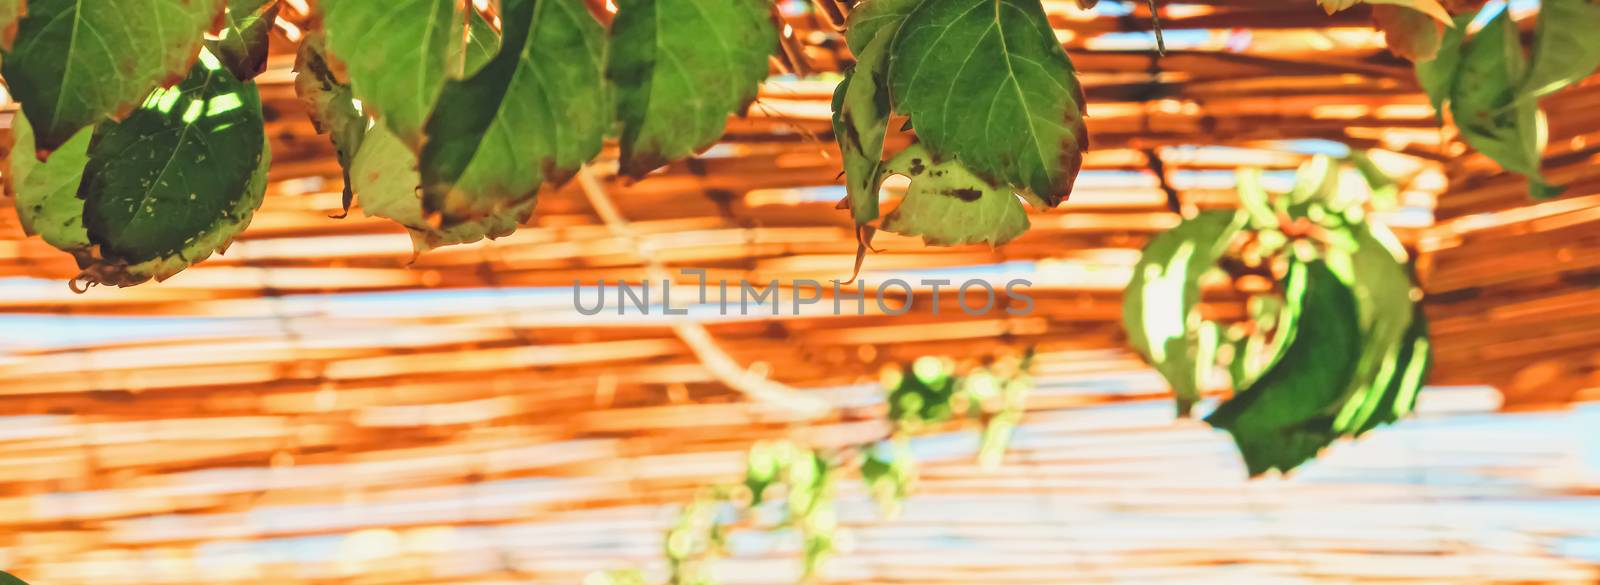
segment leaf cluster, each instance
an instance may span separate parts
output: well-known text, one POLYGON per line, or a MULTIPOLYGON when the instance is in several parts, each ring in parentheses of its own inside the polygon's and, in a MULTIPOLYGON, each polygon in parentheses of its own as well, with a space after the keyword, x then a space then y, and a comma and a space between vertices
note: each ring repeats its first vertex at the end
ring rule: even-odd
POLYGON ((1545 115, 1537 101, 1588 76, 1600 65, 1600 5, 1587 0, 1541 0, 1529 50, 1525 49, 1519 27, 1504 3, 1488 3, 1476 11, 1457 15, 1453 26, 1445 30, 1435 58, 1416 61, 1417 78, 1442 120, 1447 112, 1460 132, 1460 137, 1469 145, 1497 163, 1502 169, 1528 177, 1530 195, 1540 199, 1558 196, 1564 189, 1547 181, 1541 171, 1542 156, 1548 140, 1545 115), (1482 27, 1473 32, 1473 24, 1481 22, 1482 27))
POLYGON ((1069 196, 1087 146, 1084 97, 1069 58, 1059 44, 1039 0, 870 0, 855 8, 847 22, 847 43, 857 62, 834 91, 833 126, 844 160, 847 197, 840 204, 851 212, 864 251, 875 228, 920 238, 931 245, 1003 244, 1028 229, 1023 199, 1039 207, 1055 207, 1069 196), (902 175, 911 180, 901 203, 877 225, 881 182, 889 175, 902 175), (914 128, 918 143, 886 158, 885 140, 895 116, 906 116, 905 128, 914 128))
MULTIPOLYGON (((801 539, 803 581, 810 581, 837 548, 839 536, 834 503, 838 479, 850 468, 855 468, 885 515, 894 516, 915 482, 917 462, 910 446, 911 437, 929 432, 962 417, 983 423, 979 460, 987 465, 997 464, 1022 413, 1031 382, 1032 349, 1020 354, 999 354, 980 364, 965 364, 959 375, 954 361, 928 355, 902 367, 886 369, 883 377, 891 434, 880 441, 823 450, 790 440, 759 441, 748 449, 742 482, 703 487, 682 509, 664 538, 669 585, 716 585, 709 564, 728 554, 727 541, 733 530, 793 531, 801 539)), ((648 581, 637 568, 592 572, 584 585, 641 585, 648 581)))
POLYGON ((1252 476, 1274 469, 1286 472, 1307 461, 1339 437, 1359 435, 1410 412, 1431 362, 1428 333, 1403 248, 1383 224, 1371 221, 1367 202, 1392 198, 1398 185, 1361 154, 1341 162, 1321 155, 1301 166, 1292 191, 1272 195, 1262 186, 1259 171, 1240 171, 1239 183, 1240 209, 1204 211, 1154 238, 1145 248, 1125 293, 1123 321, 1131 344, 1173 387, 1180 415, 1186 415, 1219 374, 1227 377, 1234 394, 1208 415, 1207 423, 1231 433, 1252 476), (1215 292, 1219 285, 1232 285, 1230 300, 1245 303, 1244 318, 1229 322, 1203 311, 1207 288, 1215 292), (1341 174, 1364 178, 1370 195, 1366 201, 1341 186, 1341 174))
POLYGON ((32 0, 22 14, 19 2, 0 9, 0 26, 15 26, 15 37, 0 45, 3 75, 22 108, 14 119, 6 188, 14 197, 24 230, 75 256, 82 271, 72 284, 77 289, 96 284, 126 285, 167 277, 227 246, 250 220, 264 193, 269 162, 260 101, 252 78, 265 68, 266 37, 277 9, 277 0, 111 0, 91 6, 70 0, 32 0))

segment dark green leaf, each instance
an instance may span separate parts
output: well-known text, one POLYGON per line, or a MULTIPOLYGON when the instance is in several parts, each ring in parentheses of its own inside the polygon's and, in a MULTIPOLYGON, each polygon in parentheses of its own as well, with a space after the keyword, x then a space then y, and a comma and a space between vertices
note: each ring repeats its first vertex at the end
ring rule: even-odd
POLYGON ((884 174, 898 174, 912 179, 905 195, 897 207, 884 218, 881 230, 908 236, 921 236, 928 245, 947 246, 980 243, 999 246, 1025 232, 1030 224, 1020 199, 1008 189, 994 187, 971 173, 955 160, 938 161, 919 143, 902 151, 884 166, 884 174))
POLYGON ((99 260, 114 265, 139 265, 149 262, 168 262, 178 268, 144 275, 161 278, 207 255, 240 232, 261 200, 266 154, 259 98, 254 84, 239 81, 206 51, 181 84, 152 93, 141 107, 121 123, 101 125, 88 146, 89 160, 77 195, 85 201, 84 222, 91 242, 97 245, 99 260))
POLYGON ((1533 100, 1517 100, 1515 86, 1522 79, 1526 65, 1517 30, 1508 12, 1502 12, 1468 41, 1452 88, 1450 106, 1452 116, 1464 140, 1474 148, 1496 162, 1505 170, 1525 175, 1530 179, 1530 190, 1535 197, 1546 197, 1559 193, 1560 189, 1545 183, 1540 170, 1544 141, 1537 105, 1533 100))
POLYGON ((93 130, 84 129, 70 139, 47 162, 39 162, 30 154, 34 149, 34 139, 31 125, 24 113, 18 112, 13 119, 12 131, 14 151, 23 155, 10 157, 10 170, 7 174, 7 190, 14 195, 20 223, 27 234, 40 236, 48 243, 61 250, 71 251, 89 246, 88 234, 83 225, 83 201, 77 198, 77 192, 87 160, 87 149, 93 130))
POLYGON ((950 402, 954 394, 957 381, 937 358, 923 357, 913 364, 903 368, 887 398, 890 410, 889 418, 897 427, 914 426, 926 423, 935 423, 949 420, 953 414, 950 402))
POLYGON ((617 0, 618 9, 611 31, 612 46, 606 75, 617 87, 616 117, 622 124, 620 173, 638 178, 658 167, 708 148, 721 137, 730 113, 742 113, 756 97, 758 84, 768 75, 768 59, 778 40, 769 2, 762 0, 617 0))
POLYGON ((940 159, 958 159, 966 168, 993 184, 1028 190, 1052 206, 1066 199, 1082 165, 1082 153, 1087 147, 1083 94, 1069 59, 1061 47, 1038 0, 924 0, 906 18, 892 48, 889 81, 894 109, 911 117, 920 140, 940 159))
POLYGON ((1454 26, 1445 28, 1440 45, 1433 59, 1416 61, 1415 66, 1419 84, 1428 96, 1436 112, 1436 117, 1442 122, 1445 101, 1449 100, 1461 62, 1463 45, 1467 28, 1475 14, 1465 14, 1455 17, 1454 26))
POLYGON ((280 0, 227 0, 224 26, 219 33, 219 39, 206 41, 207 46, 239 80, 249 80, 265 71, 269 49, 269 38, 280 8, 280 0))
POLYGON ((0 585, 28 585, 24 581, 4 571, 0 571, 0 585))
MULTIPOLYGON (((323 33, 312 30, 302 41, 296 58, 295 69, 296 73, 295 88, 297 95, 306 105, 308 113, 318 133, 329 135, 344 175, 343 208, 347 214, 353 199, 353 189, 350 174, 351 165, 369 125, 369 119, 357 109, 349 86, 336 76, 326 59, 323 33)), ((407 159, 414 159, 414 155, 407 149, 407 159)))
POLYGON ((434 226, 425 218, 415 155, 384 126, 378 125, 369 130, 350 168, 352 186, 366 215, 388 218, 404 226, 410 234, 416 255, 446 245, 475 242, 486 237, 491 239, 508 235, 531 216, 537 199, 531 198, 502 212, 445 227, 434 226))
POLYGON ((53 151, 83 128, 101 121, 126 115, 153 89, 183 77, 201 45, 202 34, 215 21, 222 7, 221 0, 101 0, 86 7, 81 0, 30 0, 27 16, 20 21, 14 46, 4 57, 3 74, 11 91, 33 123, 39 153, 53 151))
POLYGON ((1360 332, 1355 296, 1322 261, 1302 262, 1292 262, 1285 292, 1286 306, 1280 334, 1292 335, 1281 358, 1254 382, 1221 405, 1205 419, 1216 428, 1230 431, 1252 476, 1274 469, 1288 471, 1311 458, 1338 436, 1329 427, 1344 397, 1358 361, 1360 332))
POLYGON ((344 64, 350 85, 367 113, 377 117, 414 150, 423 143, 423 127, 450 72, 459 71, 466 26, 461 0, 323 0, 319 5, 324 15, 323 24, 330 53, 344 64))
POLYGON ((447 83, 439 100, 452 106, 436 110, 427 123, 428 140, 419 158, 426 213, 442 214, 445 227, 507 212, 532 200, 542 182, 559 185, 599 152, 609 121, 608 94, 603 75, 605 31, 580 0, 508 0, 503 3, 504 34, 499 53, 468 78, 447 83))
POLYGON ((1200 362, 1201 346, 1198 309, 1200 298, 1199 278, 1214 266, 1233 238, 1245 225, 1248 215, 1231 210, 1204 211, 1154 238, 1145 247, 1124 296, 1123 322, 1131 345, 1158 370, 1173 388, 1179 413, 1185 416, 1199 396, 1201 378, 1211 365, 1200 362))
POLYGON ((1534 38, 1531 66, 1519 85, 1519 99, 1532 98, 1550 93, 1572 84, 1593 73, 1600 64, 1600 4, 1589 0, 1541 0, 1539 16, 1534 38))

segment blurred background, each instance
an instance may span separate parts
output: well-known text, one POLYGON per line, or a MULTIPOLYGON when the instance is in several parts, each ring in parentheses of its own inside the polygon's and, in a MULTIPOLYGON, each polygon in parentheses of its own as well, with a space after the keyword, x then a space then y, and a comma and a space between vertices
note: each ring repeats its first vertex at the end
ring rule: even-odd
MULTIPOLYGON (((1032 230, 1005 247, 928 248, 915 239, 880 233, 861 270, 864 279, 1032 280, 1033 313, 965 315, 948 299, 937 317, 924 287, 909 314, 832 315, 827 302, 799 315, 724 315, 700 306, 687 319, 574 311, 573 280, 638 281, 690 267, 733 281, 847 280, 857 253, 829 123, 829 97, 850 56, 834 23, 847 4, 782 0, 784 48, 748 117, 731 120, 724 143, 635 183, 614 178, 614 149, 597 164, 598 194, 574 184, 542 194, 534 219, 511 237, 412 255, 410 238, 395 224, 354 211, 340 220, 341 176, 329 142, 314 132, 292 87, 294 51, 312 7, 286 0, 261 88, 274 155, 266 205, 228 251, 159 284, 72 294, 73 260, 21 231, 10 203, 0 206, 0 567, 37 585, 285 583, 607 583, 595 571, 634 569, 650 584, 669 574, 669 531, 707 486, 743 480, 752 444, 785 440, 823 450, 879 442, 890 434, 883 378, 927 355, 961 365, 1033 347, 1032 382, 1008 450, 983 465, 981 425, 952 422, 901 442, 920 464, 912 492, 892 515, 873 503, 874 489, 851 476, 837 481, 833 550, 814 578, 826 583, 1600 583, 1600 300, 1600 83, 1595 78, 1544 101, 1549 121, 1548 178, 1571 186, 1561 199, 1532 202, 1523 183, 1439 128, 1408 63, 1387 53, 1364 5, 1329 16, 1308 0, 1201 0, 1163 4, 1166 56, 1156 56, 1146 3, 1103 0, 1093 10, 1050 0, 1044 5, 1087 90, 1091 148, 1070 203, 1031 218, 1032 230), (1235 206, 1234 169, 1262 167, 1269 187, 1287 190, 1296 167, 1314 154, 1344 155, 1355 148, 1402 182, 1399 207, 1382 215, 1418 259, 1437 360, 1415 417, 1334 448, 1291 475, 1249 480, 1230 439, 1197 421, 1174 419, 1167 384, 1124 345, 1121 296, 1144 241, 1179 222, 1179 211, 1235 206)), ((710 571, 718 583, 796 583, 806 541, 793 530, 734 530, 710 571)))

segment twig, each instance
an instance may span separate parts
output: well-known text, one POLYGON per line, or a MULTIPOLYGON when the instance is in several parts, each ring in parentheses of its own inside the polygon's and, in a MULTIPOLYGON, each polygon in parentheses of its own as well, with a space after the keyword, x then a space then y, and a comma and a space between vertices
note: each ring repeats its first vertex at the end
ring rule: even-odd
MULTIPOLYGON (((719 346, 706 328, 699 322, 685 316, 673 320, 672 327, 675 334, 685 343, 700 362, 723 384, 757 402, 778 406, 792 412, 805 420, 813 420, 829 414, 831 408, 827 403, 793 388, 752 372, 739 364, 719 346)), ((591 167, 585 166, 578 171, 576 178, 590 204, 613 235, 627 240, 637 255, 645 264, 650 279, 669 283, 671 278, 663 264, 642 246, 639 239, 629 223, 616 208, 605 187, 595 175, 591 167)))

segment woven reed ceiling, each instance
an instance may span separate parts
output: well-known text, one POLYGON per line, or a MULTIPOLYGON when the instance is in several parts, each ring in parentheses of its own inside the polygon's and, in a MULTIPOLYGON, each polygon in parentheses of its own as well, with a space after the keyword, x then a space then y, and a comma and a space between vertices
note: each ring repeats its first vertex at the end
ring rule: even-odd
MULTIPOLYGON (((870 281, 939 274, 1032 281, 1038 309, 1030 316, 929 314, 926 289, 911 314, 699 318, 705 340, 664 319, 576 317, 570 309, 572 280, 645 279, 655 266, 708 268, 715 279, 847 278, 856 254, 828 120, 830 91, 850 57, 829 13, 847 4, 782 1, 786 48, 759 100, 714 149, 633 183, 612 178, 614 148, 594 166, 626 229, 602 216, 576 184, 541 194, 536 216, 512 237, 414 255, 403 229, 355 210, 340 220, 340 172, 326 137, 315 134, 292 88, 294 47, 313 7, 288 0, 261 88, 274 155, 265 207, 231 249, 162 283, 73 294, 64 283, 78 271, 69 257, 22 233, 10 204, 0 205, 0 566, 40 584, 299 582, 337 583, 576 582, 587 571, 658 558, 660 529, 697 484, 738 471, 738 452, 755 439, 793 435, 841 444, 883 433, 872 381, 881 367, 928 354, 981 355, 1000 345, 1039 345, 1042 381, 1012 465, 996 475, 937 452, 924 492, 932 501, 890 524, 847 513, 862 550, 829 572, 830 582, 1056 583, 1208 578, 1255 582, 1595 580, 1594 560, 1558 552, 1596 511, 1594 465, 1544 469, 1511 461, 1571 461, 1582 453, 1514 441, 1499 459, 1450 460, 1477 420, 1446 415, 1491 409, 1500 399, 1486 388, 1433 400, 1448 421, 1369 448, 1378 463, 1333 463, 1301 484, 1242 484, 1225 439, 1165 419, 1164 385, 1120 344, 1121 289, 1144 240, 1178 221, 1174 209, 1233 205, 1233 169, 1253 164, 1285 189, 1289 172, 1312 154, 1360 147, 1405 184, 1402 208, 1385 216, 1424 258, 1438 343, 1447 382, 1508 384, 1529 361, 1515 349, 1532 334, 1510 322, 1575 323, 1554 349, 1593 358, 1596 312, 1589 290, 1547 286, 1578 281, 1600 255, 1585 252, 1600 190, 1593 163, 1600 135, 1595 83, 1551 99, 1553 179, 1576 185, 1562 201, 1532 207, 1481 157, 1466 154, 1435 122, 1406 62, 1387 54, 1361 6, 1329 17, 1309 0, 1215 0, 1164 5, 1167 55, 1156 56, 1144 2, 1044 2, 1087 90, 1091 149, 1070 203, 1030 217, 1032 230, 1006 247, 926 248, 917 240, 880 233, 862 274, 870 281), (831 406, 811 419, 733 387, 719 355, 788 391, 831 406), (1548 512, 1513 520, 1488 504, 1531 495, 1573 502, 1574 516, 1548 512), (1549 256, 1506 272, 1473 264, 1483 248, 1549 256), (1398 508, 1461 519, 1366 531, 1398 508), (1466 468, 1498 487, 1460 488, 1449 478, 1466 468), (985 551, 938 558, 953 539, 985 551), (1484 306, 1521 307, 1498 317, 1484 306), (1505 543, 1526 532, 1541 540, 1505 543)), ((734 564, 729 583, 792 582, 793 552, 767 552, 734 564)), ((1526 426, 1592 424, 1592 413, 1516 419, 1526 426)), ((1574 381, 1556 396, 1530 395, 1529 401, 1593 399, 1574 381)), ((1590 366, 1551 373, 1549 380, 1589 380, 1590 366)))

